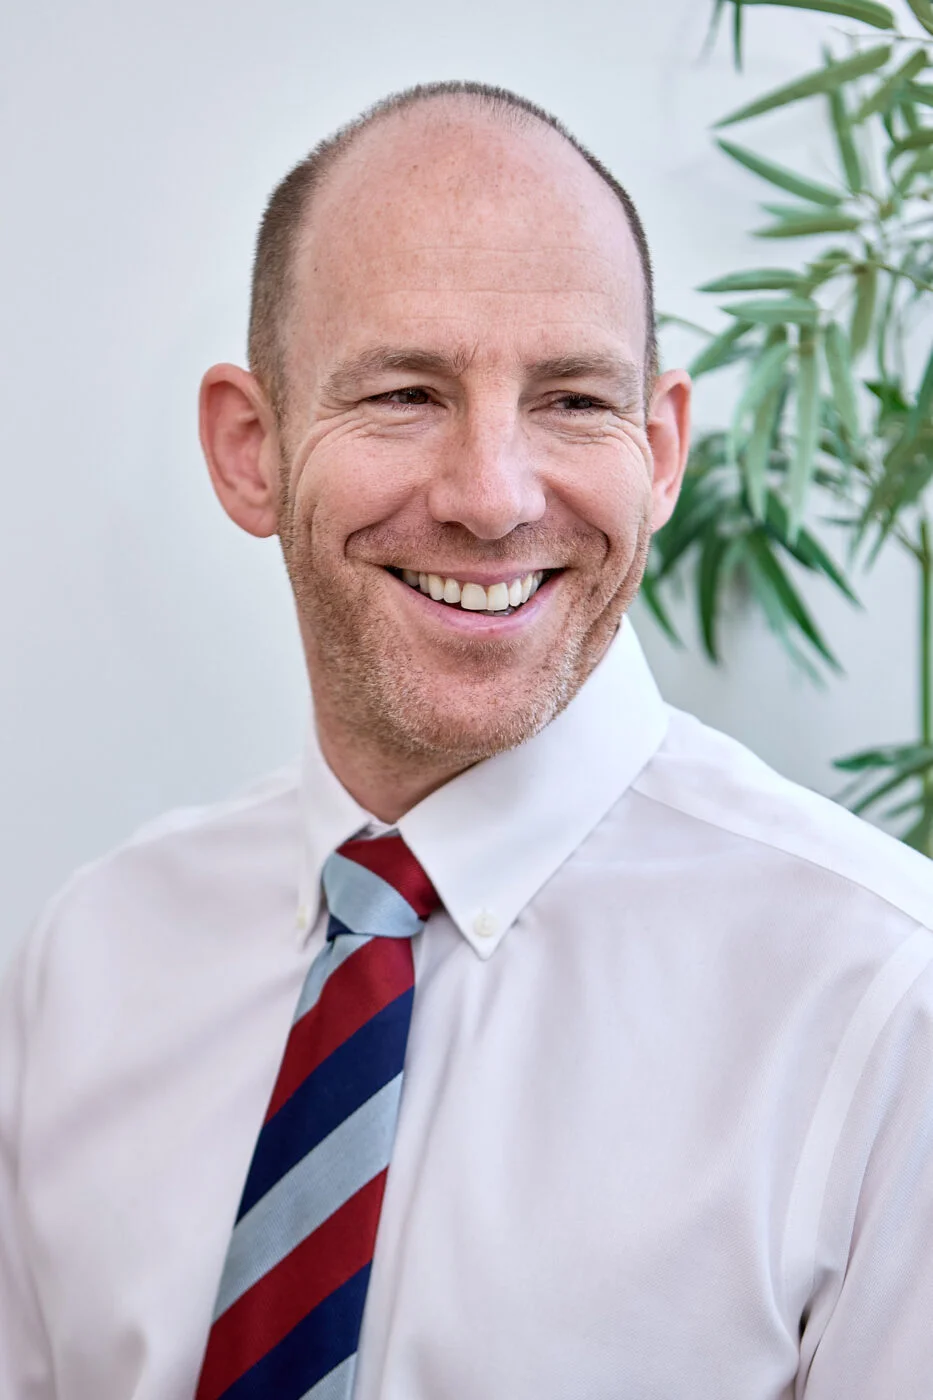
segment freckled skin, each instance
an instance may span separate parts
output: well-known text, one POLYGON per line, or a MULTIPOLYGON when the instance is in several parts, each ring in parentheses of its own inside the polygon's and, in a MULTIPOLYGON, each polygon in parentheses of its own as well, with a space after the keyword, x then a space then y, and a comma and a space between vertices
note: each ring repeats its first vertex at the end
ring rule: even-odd
POLYGON ((296 601, 322 745, 332 767, 363 804, 388 821, 468 764, 529 738, 565 705, 599 660, 640 583, 651 535, 673 508, 686 452, 688 380, 672 370, 655 385, 647 424, 642 392, 645 338, 644 291, 637 250, 619 201, 575 151, 549 128, 508 126, 465 104, 447 100, 400 113, 364 132, 318 192, 296 259, 293 310, 287 334, 288 410, 282 430, 277 524, 296 601), (504 579, 541 568, 563 571, 498 631, 449 626, 441 605, 428 604, 385 570, 390 565, 457 577, 459 569, 501 566, 504 579), (455 363, 429 372, 381 367, 334 386, 334 371, 376 347, 417 347, 455 363), (542 379, 534 367, 546 359, 609 356, 630 372, 542 379))

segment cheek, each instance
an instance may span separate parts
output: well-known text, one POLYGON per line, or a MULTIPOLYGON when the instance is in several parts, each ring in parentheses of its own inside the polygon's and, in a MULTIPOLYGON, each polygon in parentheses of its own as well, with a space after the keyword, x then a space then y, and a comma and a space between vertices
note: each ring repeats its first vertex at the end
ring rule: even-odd
POLYGON ((313 516, 316 541, 330 540, 338 546, 356 532, 384 522, 401 510, 411 491, 410 471, 388 460, 377 444, 350 432, 326 438, 313 448, 298 473, 295 494, 295 515, 298 520, 308 522, 313 516))
POLYGON ((614 451, 596 455, 576 476, 565 493, 565 500, 577 517, 607 538, 610 555, 630 555, 640 531, 651 515, 652 503, 650 457, 646 448, 633 441, 619 444, 614 451))

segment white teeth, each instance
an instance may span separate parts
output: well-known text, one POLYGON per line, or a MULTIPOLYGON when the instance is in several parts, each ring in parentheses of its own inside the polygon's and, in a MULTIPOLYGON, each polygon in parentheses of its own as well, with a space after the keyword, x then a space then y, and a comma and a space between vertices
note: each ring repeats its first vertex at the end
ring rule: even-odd
POLYGON ((402 576, 407 584, 430 596, 433 600, 476 612, 503 612, 519 607, 534 595, 544 578, 543 571, 538 571, 510 581, 500 581, 486 587, 473 582, 461 583, 454 578, 403 569, 402 576))
POLYGON ((486 588, 474 583, 465 583, 462 588, 460 596, 460 604, 463 609, 474 611, 485 611, 488 605, 486 588))

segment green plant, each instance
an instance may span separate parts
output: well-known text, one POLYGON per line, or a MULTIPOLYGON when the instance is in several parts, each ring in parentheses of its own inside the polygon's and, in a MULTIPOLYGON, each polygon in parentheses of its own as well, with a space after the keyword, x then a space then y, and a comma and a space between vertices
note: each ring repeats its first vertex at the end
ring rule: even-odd
POLYGON ((711 38, 728 5, 732 5, 734 60, 741 67, 744 13, 762 3, 824 12, 859 26, 824 51, 822 66, 732 112, 715 125, 722 131, 794 102, 820 101, 832 132, 839 176, 831 183, 818 182, 724 136, 717 138, 723 153, 793 200, 762 205, 770 218, 754 235, 782 247, 801 239, 810 255, 789 267, 771 266, 723 275, 699 289, 724 301, 730 324, 706 342, 689 367, 695 379, 738 362, 743 380, 728 427, 700 435, 692 450, 682 497, 673 519, 655 538, 644 597, 669 636, 677 638, 666 603, 667 589, 677 574, 689 569, 705 649, 713 660, 720 660, 719 626, 723 600, 731 586, 743 587, 797 663, 813 674, 839 666, 793 579, 800 567, 823 578, 854 602, 853 569, 872 565, 883 548, 903 549, 916 566, 919 655, 918 738, 912 743, 874 748, 835 761, 850 782, 842 795, 853 808, 900 824, 902 840, 933 856, 933 531, 929 485, 933 479, 933 349, 918 374, 908 371, 916 336, 933 325, 933 84, 920 80, 933 58, 933 0, 906 0, 920 32, 907 33, 889 8, 873 0, 715 0, 711 38), (846 565, 837 564, 818 537, 815 520, 844 530, 848 545, 846 565))

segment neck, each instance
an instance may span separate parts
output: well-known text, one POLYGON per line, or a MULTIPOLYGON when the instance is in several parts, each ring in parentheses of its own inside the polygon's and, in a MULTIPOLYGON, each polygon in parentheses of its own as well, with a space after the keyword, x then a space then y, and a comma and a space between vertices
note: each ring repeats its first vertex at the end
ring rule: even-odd
POLYGON ((342 726, 328 721, 332 718, 316 710, 317 733, 323 755, 332 771, 356 802, 375 818, 392 825, 420 801, 470 765, 453 762, 450 756, 428 754, 388 753, 381 747, 365 741, 358 734, 345 732, 342 726))

